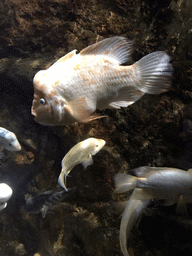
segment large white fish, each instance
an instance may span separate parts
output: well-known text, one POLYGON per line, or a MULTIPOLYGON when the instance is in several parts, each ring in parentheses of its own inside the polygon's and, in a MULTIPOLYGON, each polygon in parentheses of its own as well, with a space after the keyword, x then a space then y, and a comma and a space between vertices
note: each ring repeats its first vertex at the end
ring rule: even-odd
POLYGON ((164 199, 165 205, 170 205, 178 202, 178 198, 182 195, 185 202, 192 202, 192 169, 185 171, 179 169, 171 168, 141 167, 134 170, 132 170, 138 177, 133 176, 128 174, 117 174, 115 177, 115 181, 116 193, 122 193, 134 189, 134 190, 129 200, 128 200, 123 213, 120 226, 120 244, 121 250, 124 256, 129 256, 127 249, 127 240, 129 236, 131 230, 134 224, 139 217, 143 212, 148 205, 151 199, 155 198, 160 199, 164 199))
POLYGON ((46 70, 42 70, 37 73, 33 79, 34 89, 34 98, 32 108, 32 113, 38 123, 45 125, 62 125, 77 122, 85 123, 100 117, 93 114, 96 109, 115 108, 126 107, 132 104, 146 93, 151 94, 159 94, 168 90, 171 86, 172 66, 169 62, 170 58, 165 52, 159 51, 151 53, 147 55, 132 65, 122 66, 121 64, 125 63, 130 60, 130 55, 132 51, 132 42, 121 36, 116 36, 111 38, 105 39, 84 49, 77 55, 75 49, 60 59, 46 70))
POLYGON ((19 151, 21 150, 21 146, 17 139, 16 135, 12 132, 4 128, 0 127, 0 145, 1 145, 6 149, 10 151, 19 151))
POLYGON ((84 167, 84 169, 88 166, 94 163, 93 162, 92 156, 96 154, 102 149, 105 144, 105 141, 101 139, 91 138, 90 138, 76 144, 74 147, 72 147, 62 160, 62 169, 59 177, 58 180, 59 185, 63 187, 66 191, 67 190, 66 185, 66 180, 67 176, 73 168, 77 165, 82 163, 84 167))
POLYGON ((0 183, 0 211, 4 209, 7 205, 7 201, 11 198, 13 192, 11 188, 11 187, 4 183, 0 183))

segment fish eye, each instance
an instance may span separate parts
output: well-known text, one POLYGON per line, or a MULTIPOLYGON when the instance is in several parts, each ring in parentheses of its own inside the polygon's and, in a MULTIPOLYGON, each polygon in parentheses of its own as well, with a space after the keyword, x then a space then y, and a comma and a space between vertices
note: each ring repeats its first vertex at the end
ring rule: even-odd
POLYGON ((43 105, 45 104, 45 101, 42 97, 39 101, 40 104, 43 105))

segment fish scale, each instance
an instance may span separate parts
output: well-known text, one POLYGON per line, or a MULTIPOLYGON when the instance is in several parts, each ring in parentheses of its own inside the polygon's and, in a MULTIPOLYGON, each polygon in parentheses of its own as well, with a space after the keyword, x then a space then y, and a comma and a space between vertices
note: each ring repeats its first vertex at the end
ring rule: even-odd
MULTIPOLYGON (((110 96, 110 99, 108 96, 108 102, 109 102, 114 98, 117 93, 117 89, 113 88, 113 84, 114 85, 118 87, 118 82, 116 81, 120 79, 121 78, 116 76, 116 70, 110 69, 107 66, 107 70, 103 68, 105 66, 101 64, 98 59, 94 64, 90 66, 86 69, 84 68, 80 70, 74 70, 73 79, 70 83, 73 84, 73 88, 71 85, 69 86, 66 85, 66 88, 68 88, 67 93, 65 93, 65 98, 66 100, 70 99, 72 100, 76 98, 73 92, 74 92, 74 89, 79 97, 83 97, 84 95, 84 91, 80 88, 84 87, 85 91, 86 91, 87 107, 91 112, 92 109, 93 113, 96 109, 96 103, 95 98, 98 98, 97 105, 98 106, 102 105, 103 98, 106 98, 107 93, 108 95, 108 90, 109 90, 114 93, 110 96), (110 83, 110 90, 107 86, 104 91, 103 86, 101 85, 105 83, 106 84, 110 83), (93 78, 93 70, 96 70, 93 78)), ((92 63, 95 58, 91 57, 93 56, 88 56, 87 61, 88 62, 83 64, 88 66, 88 63, 92 63)), ((59 88, 60 94, 62 94, 62 87, 59 88)), ((81 62, 80 61, 78 65, 82 66, 81 62)), ((64 77, 61 77, 60 80, 64 79, 64 77)), ((99 59, 101 58, 100 56, 99 59)))
MULTIPOLYGON (((79 96, 79 97, 83 97, 84 93, 81 89, 83 85, 88 94, 86 96, 87 100, 87 109, 95 111, 96 109, 95 102, 95 98, 97 98, 97 108, 102 109, 106 106, 110 104, 112 100, 118 98, 118 91, 121 89, 123 84, 125 88, 128 81, 131 86, 132 79, 130 79, 134 77, 134 72, 130 68, 120 67, 119 66, 119 70, 113 68, 113 65, 106 67, 105 58, 99 55, 98 61, 95 61, 94 64, 87 68, 88 69, 75 70, 73 75, 75 83, 73 87, 68 87, 68 93, 64 94, 66 99, 75 99, 73 95, 73 91, 75 90, 79 96), (96 70, 94 74, 94 78, 91 79, 94 70, 96 70), (127 69, 129 69, 129 76, 127 76, 127 69), (81 78, 76 82, 76 77, 81 78), (103 84, 108 85, 108 86, 103 87, 103 84), (104 99, 106 99, 104 105, 103 103, 104 99), (102 62, 101 59, 105 59, 102 62), (108 96, 110 92, 110 97, 108 96), (77 72, 77 74, 74 73, 77 72)), ((96 58, 92 56, 88 56, 86 66, 88 63, 92 63, 96 58)), ((62 92, 62 88, 60 88, 60 92, 62 92)), ((80 65, 82 64, 77 64, 80 65)))

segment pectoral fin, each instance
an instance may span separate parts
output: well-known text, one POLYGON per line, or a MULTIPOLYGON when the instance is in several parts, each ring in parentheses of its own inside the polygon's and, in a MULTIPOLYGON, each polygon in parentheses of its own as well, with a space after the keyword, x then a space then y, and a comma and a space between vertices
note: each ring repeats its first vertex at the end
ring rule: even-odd
POLYGON ((177 214, 182 216, 186 218, 189 218, 189 216, 185 203, 183 196, 184 195, 180 195, 178 198, 177 206, 176 208, 176 212, 177 214))
POLYGON ((90 155, 88 159, 87 159, 83 162, 82 163, 82 164, 85 170, 90 164, 91 166, 93 164, 93 160, 91 154, 90 155))
POLYGON ((71 101, 65 105, 65 111, 69 111, 68 112, 77 122, 82 123, 86 123, 96 119, 98 119, 106 116, 100 116, 96 114, 91 114, 90 111, 87 110, 87 105, 85 97, 83 97, 71 101))

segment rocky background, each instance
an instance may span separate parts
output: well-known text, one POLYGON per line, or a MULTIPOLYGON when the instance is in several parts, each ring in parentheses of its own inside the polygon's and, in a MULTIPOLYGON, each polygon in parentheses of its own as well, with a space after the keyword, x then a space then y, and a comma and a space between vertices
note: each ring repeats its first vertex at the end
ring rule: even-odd
MULTIPOLYGON (((188 0, 40 0, 0 0, 0 125, 16 133, 23 149, 18 153, 9 152, 2 148, 0 152, 0 181, 9 184, 14 192, 6 208, 0 214, 0 256, 53 256, 121 256, 119 245, 119 232, 120 220, 119 215, 112 209, 111 202, 126 198, 115 198, 113 178, 116 173, 125 172, 129 169, 144 165, 177 167, 186 170, 192 167, 192 90, 191 86, 192 74, 192 1, 188 0), (113 35, 121 35, 135 40, 135 51, 133 55, 133 63, 145 55, 156 50, 164 50, 171 56, 174 69, 173 85, 169 92, 156 96, 145 95, 142 99, 126 109, 102 111, 109 117, 93 121, 85 125, 76 124, 62 127, 45 127, 36 123, 31 114, 31 106, 33 98, 33 87, 32 80, 37 71, 48 67, 59 58, 74 49, 80 50, 90 44, 113 35), (83 171, 82 166, 77 166, 67 179, 68 187, 77 187, 76 193, 51 208, 44 217, 39 209, 44 198, 37 196, 30 209, 26 207, 26 200, 47 191, 62 191, 57 182, 61 167, 61 160, 71 147, 78 142, 91 136, 106 139, 106 147, 94 157, 94 164, 83 171)), ((156 203, 146 211, 139 224, 134 227, 128 243, 129 250, 132 255, 165 256, 178 254, 192 255, 192 206, 187 204, 189 214, 188 219, 175 214, 175 206, 163 207, 156 203)))

